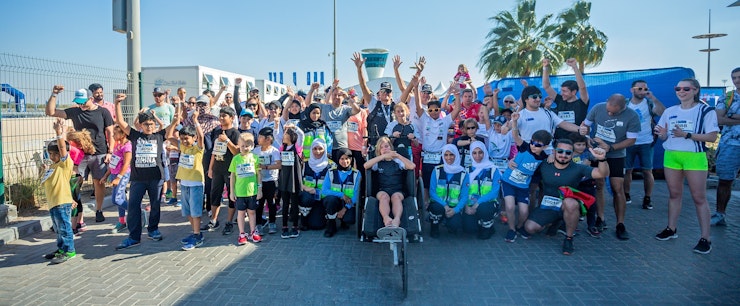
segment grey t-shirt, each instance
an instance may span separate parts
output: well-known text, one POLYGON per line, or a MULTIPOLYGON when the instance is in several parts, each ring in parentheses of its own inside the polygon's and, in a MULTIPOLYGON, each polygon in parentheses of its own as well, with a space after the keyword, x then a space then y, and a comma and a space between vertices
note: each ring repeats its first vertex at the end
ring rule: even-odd
MULTIPOLYGON (((602 102, 594 106, 588 114, 585 121, 587 125, 591 126, 591 137, 597 137, 603 140, 610 145, 621 142, 629 138, 636 138, 641 130, 639 116, 635 111, 627 107, 622 111, 612 116, 609 115, 606 108, 606 102, 602 102)), ((606 158, 618 158, 626 156, 626 148, 607 152, 606 158)))
POLYGON ((321 120, 324 120, 329 128, 333 135, 333 149, 348 148, 347 125, 346 123, 351 115, 352 108, 346 105, 341 105, 336 108, 329 104, 317 104, 321 110, 321 120))

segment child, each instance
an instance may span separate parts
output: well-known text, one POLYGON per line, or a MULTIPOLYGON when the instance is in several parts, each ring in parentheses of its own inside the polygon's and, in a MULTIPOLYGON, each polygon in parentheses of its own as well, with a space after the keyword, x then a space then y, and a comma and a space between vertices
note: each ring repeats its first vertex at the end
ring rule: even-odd
POLYGON ((193 232, 192 234, 181 240, 183 250, 188 251, 200 246, 204 243, 204 239, 203 235, 200 231, 200 226, 203 209, 202 205, 204 198, 204 171, 203 160, 205 144, 203 130, 198 120, 199 110, 195 109, 192 113, 192 117, 193 125, 186 126, 179 131, 179 158, 177 162, 178 168, 176 179, 180 180, 181 188, 181 211, 183 216, 188 218, 193 232))
POLYGON ((118 222, 111 233, 118 233, 127 229, 126 216, 126 212, 128 205, 126 190, 130 177, 130 164, 132 156, 132 147, 131 142, 127 139, 123 131, 119 126, 115 126, 113 135, 116 143, 112 153, 108 169, 106 173, 101 180, 106 181, 108 179, 113 187, 112 194, 112 202, 118 206, 118 222))
POLYGON ((175 129, 173 136, 168 138, 166 149, 169 161, 168 167, 169 171, 169 188, 164 196, 170 200, 166 203, 169 205, 175 205, 176 207, 180 207, 180 202, 179 204, 177 199, 178 189, 178 182, 176 176, 178 170, 179 154, 180 154, 179 149, 178 133, 175 129))
POLYGON ((355 219, 354 213, 349 211, 358 203, 360 182, 361 178, 360 172, 353 168, 352 152, 346 148, 341 148, 337 150, 337 159, 336 168, 330 169, 325 177, 321 192, 324 197, 322 201, 326 210, 327 226, 324 235, 326 237, 331 237, 337 232, 336 219, 341 219, 341 229, 347 229, 349 224, 354 223, 355 219))
POLYGON ((519 118, 519 113, 517 112, 512 115, 512 135, 518 147, 519 152, 513 160, 509 161, 509 166, 503 174, 502 188, 509 229, 506 235, 505 242, 514 242, 517 236, 517 232, 525 239, 529 239, 529 235, 522 227, 527 218, 529 213, 529 186, 533 175, 540 163, 548 157, 544 151, 545 147, 551 142, 552 136, 548 131, 544 130, 536 131, 532 136, 531 142, 528 143, 521 138, 518 131, 517 121, 519 118), (514 208, 518 204, 519 210, 518 223, 514 208))
MULTIPOLYGON (((568 138, 573 142, 573 151, 574 149, 572 160, 573 163, 589 165, 593 167, 598 167, 598 163, 589 150, 587 150, 587 137, 575 132, 568 134, 568 138)), ((589 235, 595 238, 600 238, 601 233, 595 225, 598 206, 595 203, 588 208, 586 217, 587 225, 587 231, 589 235)), ((596 197, 596 183, 595 179, 584 179, 578 185, 577 189, 590 195, 596 197)), ((603 192, 602 197, 601 201, 603 201, 603 192)))
POLYGON ((501 115, 494 118, 491 128, 488 128, 489 142, 488 151, 494 165, 502 174, 508 167, 508 161, 512 154, 512 147, 514 143, 511 130, 503 134, 502 127, 506 122, 506 118, 501 115))
POLYGON ((458 83, 459 83, 459 87, 460 89, 464 89, 467 87, 465 83, 471 83, 470 77, 468 69, 465 64, 461 64, 458 66, 458 70, 456 74, 453 79, 458 83))
POLYGON ((385 131, 385 135, 391 135, 394 139, 392 143, 393 145, 392 151, 395 151, 407 159, 412 159, 412 143, 418 144, 418 139, 419 131, 409 120, 409 109, 407 105, 403 103, 397 103, 394 108, 395 120, 388 124, 385 131))
POLYGON ((79 191, 82 184, 82 177, 79 173, 77 168, 82 161, 85 155, 94 155, 96 152, 90 133, 85 129, 76 132, 71 126, 67 134, 67 139, 70 145, 70 149, 69 153, 75 166, 73 173, 75 177, 72 182, 73 186, 72 191, 74 200, 77 205, 72 209, 72 224, 76 225, 73 229, 74 234, 77 235, 87 230, 87 227, 83 219, 84 215, 83 208, 79 191))
POLYGON ((452 143, 454 145, 458 148, 460 156, 463 156, 461 163, 462 167, 468 167, 472 164, 470 152, 470 144, 475 141, 485 142, 484 137, 477 135, 478 133, 479 126, 475 119, 471 118, 462 121, 462 136, 455 138, 452 143))
POLYGON ((49 205, 49 210, 53 225, 57 235, 57 250, 51 253, 45 255, 45 259, 51 259, 51 264, 60 264, 76 256, 74 245, 74 235, 72 231, 72 224, 70 219, 73 200, 69 182, 72 176, 73 163, 68 154, 69 146, 65 139, 64 130, 64 119, 58 118, 53 126, 56 134, 56 143, 50 143, 47 148, 48 154, 53 164, 45 172, 41 179, 41 183, 44 188, 49 205))
POLYGON ((229 166, 230 178, 230 185, 232 192, 230 195, 232 201, 235 201, 237 210, 237 225, 240 233, 237 240, 237 245, 242 245, 246 244, 247 240, 257 243, 262 240, 261 236, 256 230, 257 227, 255 210, 257 206, 257 199, 262 197, 260 171, 258 171, 260 164, 259 157, 251 152, 254 145, 254 136, 250 133, 242 133, 239 138, 238 144, 240 149, 240 154, 236 154, 233 158, 229 166), (245 211, 249 218, 249 233, 245 232, 244 225, 245 211))
MULTIPOLYGON (((219 119, 220 127, 213 130, 211 135, 213 146, 213 152, 210 159, 210 163, 208 171, 208 176, 212 179, 210 194, 211 211, 212 213, 211 220, 201 229, 211 231, 215 231, 220 225, 218 218, 219 213, 225 185, 228 193, 232 192, 229 188, 229 174, 228 169, 234 154, 238 154, 238 148, 237 144, 239 136, 238 130, 233 127, 233 120, 235 116, 235 111, 229 107, 220 108, 219 115, 219 119)), ((228 204, 228 208, 227 221, 221 234, 226 235, 231 234, 233 227, 232 221, 235 213, 235 204, 227 194, 228 204)))
POLYGON ((278 182, 278 186, 283 203, 282 230, 281 238, 296 238, 299 236, 298 225, 298 204, 300 200, 299 196, 302 189, 302 172, 303 155, 298 152, 296 146, 298 135, 292 127, 285 130, 282 141, 283 143, 281 153, 281 167, 278 182), (289 231, 288 224, 289 220, 293 226, 289 231))
POLYGON ((379 191, 376 196, 379 201, 379 210, 385 226, 391 226, 396 227, 400 226, 403 209, 403 203, 404 196, 401 189, 403 178, 402 170, 406 169, 411 170, 415 169, 415 164, 405 157, 393 150, 391 146, 391 142, 388 137, 384 136, 378 140, 376 147, 376 156, 364 164, 365 169, 371 169, 378 172, 379 191), (389 217, 391 212, 393 213, 393 218, 389 217))
MULTIPOLYGON (((262 188, 261 189, 263 195, 258 201, 256 211, 258 225, 266 224, 262 218, 265 202, 268 207, 268 234, 274 234, 277 232, 276 225, 276 218, 277 206, 275 202, 275 196, 277 188, 277 183, 281 166, 281 159, 280 151, 273 146, 274 138, 272 128, 266 127, 259 131, 258 142, 259 146, 254 149, 253 153, 257 155, 260 160, 259 165, 262 188)), ((263 235, 258 226, 256 232, 261 235, 263 235)))

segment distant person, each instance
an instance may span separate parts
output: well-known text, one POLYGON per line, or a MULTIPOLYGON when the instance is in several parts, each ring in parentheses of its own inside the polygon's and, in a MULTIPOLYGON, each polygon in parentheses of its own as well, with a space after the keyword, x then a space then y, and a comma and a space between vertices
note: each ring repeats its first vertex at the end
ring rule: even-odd
POLYGON ((454 81, 458 84, 460 89, 464 89, 468 86, 465 84, 470 84, 472 88, 472 83, 468 69, 465 64, 459 64, 457 72, 453 78, 454 81))
MULTIPOLYGON (((562 83, 560 95, 551 87, 549 76, 549 59, 543 59, 543 71, 542 84, 548 96, 553 98, 553 102, 557 105, 553 109, 559 117, 565 121, 576 125, 580 125, 586 117, 590 100, 586 85, 582 73, 578 68, 578 62, 573 58, 566 59, 566 64, 574 70, 576 81, 568 80, 562 83), (576 96, 580 91, 580 99, 576 96)), ((555 132, 554 139, 566 138, 569 131, 559 128, 555 132)), ((550 108, 549 104, 546 104, 546 108, 550 108)))
POLYGON ((740 169, 740 132, 740 67, 732 70, 731 75, 735 90, 729 92, 719 100, 716 106, 717 118, 719 124, 723 126, 722 135, 716 155, 715 163, 716 165, 716 172, 719 178, 719 183, 717 189, 717 197, 716 212, 712 215, 711 222, 712 225, 726 225, 725 216, 727 205, 731 196, 732 185, 740 169))
POLYGON ((116 120, 115 113, 115 104, 104 100, 103 86, 97 83, 92 83, 88 88, 90 91, 93 99, 93 103, 108 110, 112 117, 115 122, 115 118, 116 120))

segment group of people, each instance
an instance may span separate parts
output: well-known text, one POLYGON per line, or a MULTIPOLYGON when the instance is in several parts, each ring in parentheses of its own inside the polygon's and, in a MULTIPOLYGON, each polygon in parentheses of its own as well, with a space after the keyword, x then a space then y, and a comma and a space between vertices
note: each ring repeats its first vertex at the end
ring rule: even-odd
MULTIPOLYGON (((96 199, 96 223, 105 221, 101 209, 106 184, 113 186, 112 201, 120 208, 114 232, 130 232, 116 250, 141 245, 143 217, 147 218, 147 238, 157 241, 163 238, 158 228, 163 197, 171 197, 169 204, 181 206, 181 214, 189 220, 192 231, 182 239, 182 250, 192 250, 204 244, 204 231, 230 235, 237 227, 237 245, 260 242, 266 234, 277 234, 276 214, 282 210, 281 238, 296 238, 302 230, 323 229, 327 238, 356 222, 356 211, 366 194, 377 198, 383 226, 402 226, 404 192, 400 184, 404 171, 412 171, 422 180, 425 218, 430 222, 430 237, 439 238, 441 225, 451 233, 474 232, 480 240, 492 238, 497 215, 509 226, 503 240, 525 239, 546 228, 564 233, 563 254, 574 253, 573 237, 580 220, 585 219, 588 235, 598 238, 606 228, 604 185, 608 177, 616 214, 615 236, 622 241, 630 238, 625 225, 626 204, 631 202, 629 185, 634 162, 638 159, 646 181, 642 209, 651 209, 653 146, 657 138, 663 140, 665 174, 670 193, 668 226, 654 237, 660 240, 676 239, 684 176, 688 181, 702 233, 694 252, 710 253, 709 224, 723 224, 730 186, 740 166, 731 156, 738 145, 735 114, 740 110, 740 91, 733 91, 714 109, 699 100, 699 83, 693 79, 680 80, 675 89, 680 104, 666 108, 640 79, 632 83, 630 99, 617 93, 589 109, 589 96, 582 74, 572 58, 566 62, 575 71, 575 81, 564 81, 558 94, 549 81, 549 62, 545 59, 542 83, 546 98, 538 87, 525 85, 519 100, 510 95, 503 98, 503 106, 498 105, 498 90, 484 84, 484 96, 481 102, 464 65, 460 66, 444 98, 436 97, 422 75, 426 62, 422 56, 415 64, 416 72, 406 84, 399 75, 400 57, 393 58, 397 89, 402 93, 395 100, 393 83, 383 82, 374 94, 368 87, 362 69, 364 60, 358 52, 351 58, 356 66, 361 92, 342 90, 337 79, 323 93, 315 82, 307 93, 290 89, 276 101, 261 102, 258 89, 249 89, 247 100, 240 99, 242 79, 236 79, 233 92, 206 90, 201 96, 188 98, 184 87, 174 95, 162 88, 153 89, 153 104, 143 109, 129 126, 120 108, 127 95, 118 93, 113 103, 103 100, 103 87, 96 83, 75 93, 75 107, 56 109, 56 97, 65 87, 56 84, 46 107, 46 115, 72 120, 74 131, 84 131, 83 137, 69 138, 62 119, 53 124, 58 139, 47 147, 52 164, 43 177, 58 238, 58 249, 46 256, 59 264, 75 256, 72 235, 85 229, 83 220, 70 218, 81 205, 73 194, 75 174, 82 177, 92 174, 96 199), (704 188, 708 169, 705 144, 716 140, 720 124, 726 126, 717 158, 720 184, 717 213, 711 218, 704 188), (379 190, 365 190, 365 171, 377 171, 379 190), (219 213, 223 199, 228 202, 226 217, 219 213), (149 194, 149 204, 142 210, 144 193, 149 194)), ((740 68, 732 71, 733 83, 740 89, 740 68)))

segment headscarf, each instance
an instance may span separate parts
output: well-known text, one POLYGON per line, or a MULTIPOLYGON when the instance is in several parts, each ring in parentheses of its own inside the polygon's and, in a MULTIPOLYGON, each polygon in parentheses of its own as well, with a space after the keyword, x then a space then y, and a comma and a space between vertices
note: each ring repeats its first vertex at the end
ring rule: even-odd
POLYGON ((301 120, 298 127, 304 132, 308 132, 313 131, 320 127, 325 126, 325 122, 323 120, 319 119, 315 121, 311 121, 310 114, 314 109, 321 108, 315 103, 313 103, 307 107, 305 113, 306 114, 305 119, 301 120))
POLYGON ((318 173, 325 169, 328 165, 328 160, 326 151, 327 147, 326 143, 321 139, 314 139, 311 145, 311 151, 310 155, 308 162, 309 167, 316 173, 318 173), (324 148, 324 152, 321 158, 315 158, 313 153, 313 149, 319 146, 324 148))
POLYGON ((461 160, 458 149, 455 145, 451 144, 447 144, 443 146, 442 151, 443 156, 446 151, 450 151, 455 155, 455 159, 452 165, 447 164, 443 157, 443 168, 445 173, 452 174, 456 174, 464 170, 464 167, 459 164, 461 164, 461 160))
POLYGON ((481 171, 487 169, 491 169, 495 166, 490 160, 489 155, 483 143, 479 141, 475 141, 471 143, 469 152, 472 163, 471 166, 475 169, 470 173, 469 178, 470 182, 472 183, 481 171), (481 162, 476 162, 473 156, 473 151, 477 148, 483 151, 483 158, 481 162))
POLYGON ((335 157, 336 159, 336 166, 338 170, 343 171, 347 171, 351 170, 354 163, 353 156, 352 152, 349 149, 345 148, 339 148, 341 149, 337 149, 337 152, 335 157), (348 167, 342 167, 339 162, 339 160, 341 156, 348 156, 350 159, 350 163, 348 167))

